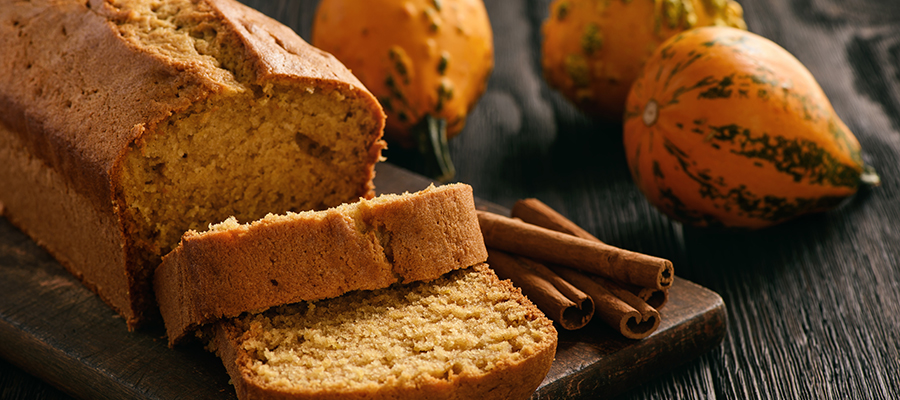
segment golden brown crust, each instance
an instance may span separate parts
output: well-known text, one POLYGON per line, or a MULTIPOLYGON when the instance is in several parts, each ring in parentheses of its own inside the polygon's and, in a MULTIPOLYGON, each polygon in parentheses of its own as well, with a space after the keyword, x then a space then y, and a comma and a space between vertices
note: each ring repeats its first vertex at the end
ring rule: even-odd
MULTIPOLYGON (((133 223, 124 219, 122 210, 128 207, 121 188, 122 160, 126 153, 138 149, 166 118, 214 96, 228 95, 236 83, 225 78, 229 72, 190 60, 173 58, 153 47, 141 46, 119 31, 131 14, 103 0, 75 1, 5 2, 0 9, 0 94, 0 133, 6 142, 16 142, 16 154, 0 161, 13 164, 0 170, 0 180, 18 182, 15 192, 0 192, 0 199, 5 205, 5 213, 125 318, 132 329, 156 312, 149 278, 152 267, 136 246, 133 223)), ((206 0, 196 4, 232 31, 222 33, 239 39, 233 43, 246 59, 248 81, 240 83, 249 87, 273 84, 338 89, 367 109, 377 123, 369 133, 368 168, 357 177, 359 197, 373 196, 372 178, 384 144, 380 139, 385 117, 378 103, 349 71, 333 59, 308 45, 289 29, 232 0, 206 0)))
POLYGON ((352 290, 384 288, 394 283, 435 279, 449 271, 470 266, 485 261, 487 257, 475 211, 472 188, 464 183, 429 188, 413 194, 390 195, 322 211, 269 217, 252 223, 201 233, 187 232, 176 249, 165 257, 154 278, 154 286, 171 345, 178 342, 197 327, 224 317, 235 317, 242 313, 300 301, 335 297, 352 290))
POLYGON ((469 399, 492 400, 504 400, 527 399, 538 387, 548 372, 555 356, 558 335, 551 322, 516 288, 507 280, 501 281, 486 264, 478 264, 471 269, 485 276, 490 284, 502 286, 524 309, 529 320, 540 320, 539 329, 552 335, 551 339, 543 341, 540 347, 515 362, 502 362, 495 365, 487 372, 479 374, 451 374, 444 379, 433 378, 418 382, 416 386, 386 384, 363 389, 332 392, 268 385, 255 376, 253 370, 254 358, 242 346, 250 333, 243 330, 232 320, 223 320, 212 327, 209 348, 221 358, 231 378, 239 399, 244 400, 269 399, 290 400, 391 400, 421 398, 440 400, 464 400, 469 399))
POLYGON ((0 120, 0 181, 2 185, 2 202, 5 206, 0 213, 52 254, 62 265, 94 291, 100 294, 104 301, 125 316, 127 311, 116 308, 128 303, 127 284, 125 274, 109 274, 101 269, 108 264, 123 264, 121 247, 116 245, 120 232, 110 220, 112 214, 96 209, 89 198, 69 188, 66 180, 60 172, 49 168, 40 160, 32 156, 20 139, 0 120), (65 215, 65 218, 47 218, 53 216, 65 215), (93 251, 72 251, 79 249, 90 249, 93 251))

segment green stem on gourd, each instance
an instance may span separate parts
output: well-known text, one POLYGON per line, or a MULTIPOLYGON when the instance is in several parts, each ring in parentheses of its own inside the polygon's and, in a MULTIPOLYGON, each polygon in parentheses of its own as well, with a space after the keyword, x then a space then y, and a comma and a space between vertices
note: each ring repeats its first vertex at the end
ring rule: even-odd
POLYGON ((450 157, 446 131, 447 124, 446 120, 434 117, 430 115, 426 115, 420 122, 411 129, 411 135, 416 142, 418 151, 421 156, 423 172, 426 176, 433 178, 440 182, 446 182, 452 179, 455 175, 455 168, 450 157))
POLYGON ((387 160, 394 164, 421 174, 442 183, 450 181, 455 175, 455 169, 450 157, 446 131, 447 124, 445 120, 426 115, 415 125, 409 129, 408 134, 414 146, 410 148, 405 148, 398 143, 389 147, 386 152, 387 160))

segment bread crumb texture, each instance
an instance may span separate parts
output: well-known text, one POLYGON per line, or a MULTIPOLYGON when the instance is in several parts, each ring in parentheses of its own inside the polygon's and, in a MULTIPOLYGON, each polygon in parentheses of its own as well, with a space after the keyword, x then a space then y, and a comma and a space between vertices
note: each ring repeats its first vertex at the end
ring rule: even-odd
MULTIPOLYGON (((356 97, 358 93, 342 90, 340 85, 320 85, 314 90, 306 83, 271 81, 260 83, 255 75, 254 59, 233 27, 227 26, 205 2, 168 1, 113 1, 112 6, 118 9, 115 22, 123 38, 146 53, 169 59, 181 68, 214 78, 214 93, 164 120, 134 144, 124 159, 123 193, 128 209, 124 211, 134 238, 152 265, 175 246, 183 233, 190 229, 197 230, 232 216, 242 220, 255 220, 269 213, 328 208, 364 195, 370 175, 366 172, 377 157, 370 150, 378 138, 379 120, 374 117, 369 103, 356 97)), ((194 92, 187 81, 177 93, 187 96, 194 92)))
POLYGON ((358 291, 338 298, 278 307, 261 314, 244 316, 234 322, 243 330, 242 347, 253 359, 249 369, 258 383, 273 389, 311 391, 353 391, 377 386, 412 387, 437 380, 450 380, 455 376, 479 376, 504 365, 518 363, 554 343, 557 335, 551 323, 510 285, 500 283, 494 274, 481 271, 482 265, 452 272, 437 280, 393 287, 375 291, 358 291))

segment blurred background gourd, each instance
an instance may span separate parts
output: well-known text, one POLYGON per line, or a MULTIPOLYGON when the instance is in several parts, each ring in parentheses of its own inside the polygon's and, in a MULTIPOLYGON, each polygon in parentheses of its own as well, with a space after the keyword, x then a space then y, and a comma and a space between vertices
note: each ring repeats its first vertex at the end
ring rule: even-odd
POLYGON ((484 91, 493 67, 493 37, 490 22, 482 0, 322 0, 315 15, 312 33, 313 45, 333 54, 350 69, 380 101, 387 115, 385 134, 390 146, 386 153, 388 159, 442 181, 450 180, 455 172, 446 143, 463 129, 468 114, 484 91))
POLYGON ((676 33, 695 27, 714 25, 746 29, 741 6, 733 0, 554 0, 550 6, 550 14, 543 24, 542 65, 544 76, 548 83, 588 116, 606 120, 621 121, 624 105, 630 86, 640 72, 643 65, 659 44, 676 33))

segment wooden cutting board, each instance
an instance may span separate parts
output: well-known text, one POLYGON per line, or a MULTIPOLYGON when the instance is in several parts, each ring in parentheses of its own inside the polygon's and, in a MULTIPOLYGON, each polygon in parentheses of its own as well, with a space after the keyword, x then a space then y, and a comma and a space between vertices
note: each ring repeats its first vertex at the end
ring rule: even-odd
MULTIPOLYGON (((96 399, 236 399, 224 368, 219 359, 196 344, 169 349, 161 328, 128 333, 124 321, 31 240, 4 219, 0 220, 0 356, 32 374, 79 398, 96 399)), ((649 337, 638 341, 624 339, 597 319, 579 331, 560 331, 556 360, 533 399, 592 398, 611 396, 675 367, 717 346, 725 336, 726 316, 724 302, 716 293, 678 277, 670 291, 669 301, 661 311, 662 319, 658 331, 649 337)), ((425 178, 388 164, 380 164, 377 170, 376 184, 380 193, 398 193, 423 189, 431 182, 425 178)), ((507 209, 476 199, 478 208, 509 215, 507 209)))

